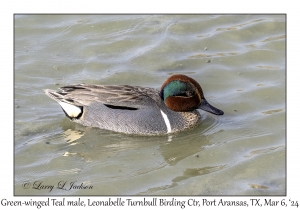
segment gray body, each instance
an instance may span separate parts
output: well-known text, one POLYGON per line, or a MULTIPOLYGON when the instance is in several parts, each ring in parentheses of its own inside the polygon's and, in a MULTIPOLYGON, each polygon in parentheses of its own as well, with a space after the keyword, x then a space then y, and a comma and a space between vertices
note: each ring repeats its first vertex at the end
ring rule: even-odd
POLYGON ((176 112, 169 109, 161 98, 157 89, 126 85, 122 86, 112 86, 92 85, 80 84, 62 87, 60 91, 45 90, 45 93, 60 104, 65 103, 78 107, 80 107, 81 111, 77 116, 70 117, 67 110, 62 107, 69 118, 73 121, 83 125, 93 127, 131 134, 145 134, 150 135, 171 133, 181 131, 195 126, 201 118, 199 112, 196 110, 188 112, 176 112), (163 112, 167 117, 167 119, 163 116, 163 112), (169 130, 167 126, 169 120, 169 130))

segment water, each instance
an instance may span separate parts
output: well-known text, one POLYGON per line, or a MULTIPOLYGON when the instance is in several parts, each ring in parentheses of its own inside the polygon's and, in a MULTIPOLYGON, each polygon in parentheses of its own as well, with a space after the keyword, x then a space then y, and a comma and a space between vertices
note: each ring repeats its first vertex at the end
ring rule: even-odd
POLYGON ((284 15, 15 15, 14 59, 14 110, 15 114, 14 127, 14 195, 286 195, 286 106, 285 102, 286 80, 286 36, 285 32, 286 20, 284 15), (93 128, 89 128, 73 123, 67 119, 58 104, 43 93, 43 89, 55 89, 64 85, 78 83, 111 84, 123 84, 145 86, 159 88, 165 79, 175 73, 186 74, 200 83, 209 102, 226 113, 222 116, 215 116, 200 110, 203 117, 200 126, 187 131, 166 136, 143 136, 129 135, 93 128))

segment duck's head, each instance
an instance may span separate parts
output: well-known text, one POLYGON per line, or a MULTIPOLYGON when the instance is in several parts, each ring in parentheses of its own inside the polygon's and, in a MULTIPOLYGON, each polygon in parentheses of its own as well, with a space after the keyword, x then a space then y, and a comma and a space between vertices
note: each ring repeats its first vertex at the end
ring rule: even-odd
POLYGON ((205 98, 201 87, 198 82, 191 78, 185 75, 180 74, 176 74, 168 78, 163 84, 161 88, 160 96, 165 103, 168 108, 174 111, 181 112, 191 111, 197 109, 201 109, 216 115, 223 115, 224 113, 223 111, 216 108, 211 105, 207 102, 205 98))

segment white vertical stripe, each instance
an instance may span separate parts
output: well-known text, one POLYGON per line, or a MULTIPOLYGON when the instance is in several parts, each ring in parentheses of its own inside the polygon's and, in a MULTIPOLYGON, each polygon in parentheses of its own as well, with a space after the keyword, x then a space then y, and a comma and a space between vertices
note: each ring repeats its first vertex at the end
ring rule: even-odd
POLYGON ((165 122, 167 129, 167 133, 170 133, 171 131, 171 127, 170 122, 166 114, 161 110, 160 109, 163 118, 165 122))

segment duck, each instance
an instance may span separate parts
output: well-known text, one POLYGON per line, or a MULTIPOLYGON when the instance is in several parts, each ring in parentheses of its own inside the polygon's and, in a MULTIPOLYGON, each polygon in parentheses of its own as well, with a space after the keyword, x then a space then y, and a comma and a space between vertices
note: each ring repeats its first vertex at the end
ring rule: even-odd
POLYGON ((217 115, 224 115, 223 111, 209 104, 205 98, 200 84, 192 78, 182 74, 173 74, 162 85, 160 89, 147 87, 124 85, 116 85, 74 84, 68 85, 61 87, 58 91, 47 89, 44 90, 45 94, 58 103, 67 117, 72 121, 88 127, 95 127, 99 128, 127 134, 154 135, 169 134, 186 130, 194 127, 199 124, 201 117, 200 113, 198 109, 217 115))

